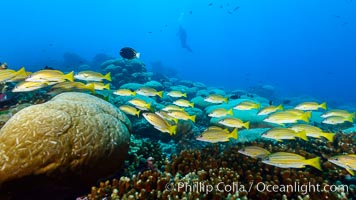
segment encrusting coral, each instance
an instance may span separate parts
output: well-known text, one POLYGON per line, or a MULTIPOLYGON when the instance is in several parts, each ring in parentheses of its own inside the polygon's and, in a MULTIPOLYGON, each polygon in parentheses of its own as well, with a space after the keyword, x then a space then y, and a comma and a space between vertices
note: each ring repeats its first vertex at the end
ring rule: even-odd
POLYGON ((51 180, 66 184, 83 184, 92 182, 97 180, 98 178, 108 176, 120 168, 124 162, 129 147, 131 123, 126 116, 118 109, 106 101, 90 95, 82 93, 69 92, 58 95, 51 100, 45 103, 31 106, 23 109, 14 115, 3 127, 0 131, 0 182, 3 186, 14 181, 21 181, 21 179, 29 177, 44 176, 51 180))

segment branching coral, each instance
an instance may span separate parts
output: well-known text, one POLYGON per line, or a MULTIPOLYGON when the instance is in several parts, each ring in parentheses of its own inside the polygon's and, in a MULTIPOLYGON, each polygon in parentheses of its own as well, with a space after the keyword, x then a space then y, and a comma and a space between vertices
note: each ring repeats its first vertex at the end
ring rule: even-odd
POLYGON ((355 189, 351 185, 348 191, 341 188, 333 192, 327 191, 305 191, 301 190, 297 191, 275 192, 261 191, 258 184, 262 183, 266 185, 295 185, 302 186, 319 184, 321 188, 331 188, 326 185, 341 184, 338 180, 342 180, 348 172, 328 162, 326 158, 337 153, 344 152, 353 152, 356 138, 356 133, 348 135, 338 135, 334 144, 328 143, 323 140, 316 140, 312 142, 318 145, 298 141, 274 144, 268 141, 256 141, 244 144, 247 145, 255 145, 260 146, 273 152, 282 151, 297 153, 308 158, 318 156, 322 157, 323 168, 322 172, 310 167, 302 169, 283 169, 263 164, 260 160, 254 159, 238 153, 238 151, 243 146, 239 145, 231 147, 224 145, 215 145, 205 148, 200 151, 196 150, 183 151, 177 156, 173 156, 171 161, 166 165, 165 172, 161 173, 154 171, 145 171, 131 177, 125 177, 118 180, 114 180, 106 184, 102 183, 98 188, 93 188, 92 193, 88 195, 89 199, 98 199, 111 196, 114 199, 306 199, 344 199, 356 197, 355 189), (220 185, 222 190, 214 190, 207 192, 202 191, 200 187, 210 185, 220 185), (234 190, 230 191, 223 186, 231 186, 238 184, 234 190), (339 148, 345 144, 349 145, 349 149, 344 151, 339 148), (178 187, 180 183, 184 186, 178 187), (195 186, 197 190, 191 188, 195 186))

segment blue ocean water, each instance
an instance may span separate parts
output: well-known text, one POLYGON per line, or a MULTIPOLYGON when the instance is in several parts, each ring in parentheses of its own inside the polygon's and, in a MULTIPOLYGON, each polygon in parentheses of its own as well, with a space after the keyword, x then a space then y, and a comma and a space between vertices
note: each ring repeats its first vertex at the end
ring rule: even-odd
POLYGON ((119 58, 118 50, 126 45, 132 47, 141 53, 141 58, 150 69, 150 63, 160 61, 166 66, 176 70, 180 78, 200 81, 208 85, 232 89, 245 89, 259 85, 272 85, 280 96, 309 96, 338 105, 343 104, 355 105, 356 95, 354 84, 356 73, 356 3, 351 0, 218 0, 204 1, 200 0, 188 1, 137 0, 123 1, 115 0, 39 1, 12 0, 14 1, 1 1, 0 62, 7 62, 11 68, 19 68, 24 65, 29 71, 40 69, 47 65, 65 69, 60 63, 65 52, 73 52, 89 60, 99 53, 104 53, 119 58), (187 35, 187 43, 193 52, 182 49, 178 34, 179 26, 183 27, 187 35))

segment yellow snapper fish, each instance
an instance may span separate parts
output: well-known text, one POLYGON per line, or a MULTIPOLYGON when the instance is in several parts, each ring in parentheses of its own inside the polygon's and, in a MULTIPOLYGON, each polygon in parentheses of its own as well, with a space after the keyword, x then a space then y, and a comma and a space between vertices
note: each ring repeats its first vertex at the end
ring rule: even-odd
POLYGON ((183 99, 179 99, 175 101, 172 103, 178 106, 185 107, 192 107, 192 108, 194 107, 194 103, 191 103, 190 101, 183 99))
POLYGON ((209 126, 209 127, 205 129, 205 131, 210 130, 221 130, 227 132, 225 133, 229 133, 228 129, 224 129, 220 127, 216 126, 209 126))
POLYGON ((218 118, 219 117, 223 117, 229 115, 233 116, 233 112, 232 109, 227 110, 224 108, 217 108, 213 110, 207 115, 210 117, 214 117, 218 118))
POLYGON ((180 91, 171 91, 167 93, 168 96, 177 98, 184 97, 186 98, 187 96, 187 94, 180 91))
POLYGON ((242 120, 237 118, 233 118, 229 117, 230 118, 225 118, 220 120, 218 123, 229 127, 235 128, 239 128, 246 127, 244 128, 249 129, 249 126, 250 122, 245 122, 244 124, 242 120))
POLYGON ((214 129, 209 129, 204 131, 201 136, 197 137, 196 140, 212 143, 223 142, 228 142, 230 138, 236 139, 237 141, 238 137, 238 133, 236 128, 231 132, 230 133, 224 130, 214 129))
POLYGON ((1 70, 0 71, 0 82, 6 82, 13 78, 17 76, 25 76, 27 75, 24 67, 21 68, 21 69, 17 71, 9 69, 1 70))
POLYGON ((320 159, 321 158, 317 157, 310 159, 305 159, 304 157, 297 154, 285 152, 277 152, 270 155, 261 161, 263 163, 281 168, 303 168, 307 165, 311 166, 321 171, 322 171, 320 164, 320 159))
POLYGON ((279 110, 283 110, 283 108, 282 104, 278 106, 273 106, 273 105, 262 108, 257 114, 259 116, 263 115, 267 115, 275 112, 279 110))
POLYGON ((148 111, 152 110, 151 103, 147 103, 147 102, 141 99, 136 98, 134 99, 133 99, 129 101, 128 102, 133 105, 137 108, 141 110, 148 111))
POLYGON ((36 82, 24 81, 19 83, 13 88, 12 92, 25 92, 32 91, 43 88, 48 86, 48 83, 46 82, 36 82))
POLYGON ((168 115, 168 111, 160 110, 162 111, 157 111, 154 113, 160 116, 160 117, 168 121, 169 122, 171 122, 175 124, 178 124, 178 119, 175 118, 168 115))
POLYGON ((12 78, 7 80, 6 82, 19 82, 23 81, 27 78, 32 74, 32 72, 28 72, 26 71, 25 73, 21 73, 12 78))
POLYGON ((136 92, 134 91, 128 90, 130 89, 119 89, 117 90, 113 93, 113 94, 121 96, 136 96, 136 92))
POLYGON ((107 89, 105 90, 110 90, 110 83, 104 84, 100 82, 92 82, 94 85, 95 90, 102 90, 107 89))
POLYGON ((82 71, 80 72, 73 77, 75 78, 84 81, 88 81, 99 82, 104 80, 111 81, 111 73, 109 72, 105 75, 102 74, 97 72, 91 71, 82 71))
POLYGON ((326 110, 327 108, 326 102, 325 102, 321 104, 319 104, 315 102, 305 102, 303 103, 302 103, 296 106, 295 109, 299 110, 308 111, 318 110, 320 108, 326 110))
POLYGON ((146 112, 147 113, 143 113, 144 118, 152 125, 158 130, 159 130, 162 132, 166 132, 172 135, 176 134, 176 132, 177 126, 168 124, 165 120, 158 115, 154 113, 150 113, 146 112))
POLYGON ((346 118, 339 116, 330 116, 332 117, 325 118, 322 122, 322 123, 327 124, 333 125, 340 124, 347 122, 349 122, 353 123, 353 118, 354 117, 350 116, 346 118))
POLYGON ((137 108, 127 105, 123 105, 119 107, 120 110, 129 115, 140 117, 139 116, 141 110, 135 109, 137 108))
POLYGON ((237 152, 247 156, 254 158, 260 158, 262 159, 266 157, 270 154, 272 154, 269 151, 261 147, 255 146, 248 146, 241 149, 237 152))
POLYGON ((260 103, 257 103, 249 101, 245 101, 241 102, 237 105, 234 108, 234 109, 239 110, 246 110, 259 109, 260 107, 260 103))
POLYGON ((328 161, 345 169, 353 176, 355 175, 354 171, 356 171, 356 155, 354 154, 347 154, 345 155, 340 155, 329 158, 328 161))
POLYGON ((217 94, 212 94, 210 95, 205 98, 204 97, 204 101, 211 103, 224 103, 222 102, 228 103, 228 98, 217 94))
POLYGON ((304 139, 302 140, 308 141, 308 139, 306 135, 306 131, 301 131, 297 132, 291 129, 287 128, 282 128, 276 127, 278 128, 273 128, 264 132, 261 136, 261 137, 266 138, 277 140, 279 142, 280 142, 285 139, 288 140, 294 140, 297 138, 304 139))
POLYGON ((92 93, 95 94, 95 88, 94 83, 85 84, 81 82, 62 82, 53 86, 52 89, 60 89, 69 91, 72 90, 88 90, 92 93))
POLYGON ((353 118, 355 118, 355 112, 353 113, 351 113, 345 110, 340 110, 334 109, 336 110, 330 110, 326 112, 321 115, 322 118, 327 118, 333 116, 337 116, 341 117, 348 118, 351 116, 353 118))
POLYGON ((161 99, 163 95, 163 91, 159 91, 159 93, 156 89, 148 87, 142 87, 136 90, 136 94, 138 94, 149 97, 156 96, 156 95, 160 97, 161 99))
POLYGON ((300 115, 296 115, 296 114, 290 112, 282 111, 283 112, 278 112, 270 114, 270 115, 263 120, 263 121, 276 124, 283 125, 286 123, 295 123, 301 120, 302 121, 309 122, 310 113, 306 112, 300 115))
POLYGON ((308 124, 297 124, 293 125, 289 128, 297 132, 304 131, 305 131, 307 136, 310 137, 315 138, 319 138, 323 137, 327 139, 328 141, 333 142, 335 134, 334 133, 330 133, 324 132, 319 128, 308 124))
POLYGON ((285 110, 282 112, 287 113, 293 114, 299 116, 305 115, 309 118, 310 118, 312 113, 310 112, 312 111, 303 112, 305 111, 294 109, 287 109, 289 110, 285 110))
POLYGON ((166 106, 161 110, 165 111, 169 111, 176 110, 184 111, 184 108, 178 107, 180 106, 172 105, 168 105, 166 106))
POLYGON ((57 70, 41 70, 31 74, 28 78, 24 79, 27 81, 38 82, 63 82, 66 80, 73 82, 74 80, 73 73, 74 73, 73 71, 67 74, 65 74, 61 71, 57 70))
POLYGON ((192 116, 187 113, 188 112, 176 110, 171 110, 170 112, 169 110, 167 114, 172 117, 177 119, 186 120, 192 120, 190 121, 195 122, 196 118, 195 114, 194 116, 193 114, 192 116))

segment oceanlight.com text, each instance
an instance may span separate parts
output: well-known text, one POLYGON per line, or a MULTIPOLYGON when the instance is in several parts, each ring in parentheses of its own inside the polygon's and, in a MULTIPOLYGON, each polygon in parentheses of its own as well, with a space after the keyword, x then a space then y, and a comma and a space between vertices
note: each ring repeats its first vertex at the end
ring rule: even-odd
POLYGON ((225 192, 229 193, 244 192, 250 192, 254 188, 259 192, 284 193, 290 192, 303 194, 327 191, 330 192, 336 192, 341 191, 348 192, 349 188, 348 185, 327 185, 314 184, 308 183, 304 184, 297 182, 293 184, 284 185, 282 184, 278 185, 268 184, 261 182, 255 183, 251 182, 247 184, 242 184, 238 182, 234 182, 230 184, 226 184, 223 182, 218 183, 214 185, 203 183, 205 182, 196 182, 192 183, 182 182, 174 183, 167 183, 166 188, 169 192, 174 190, 179 191, 190 192, 203 193, 208 194, 212 192, 225 192))

